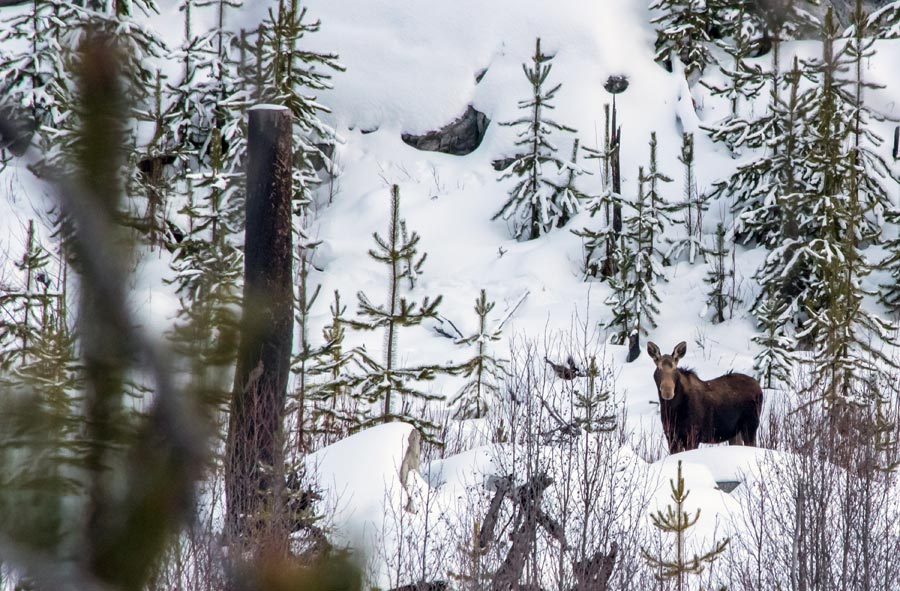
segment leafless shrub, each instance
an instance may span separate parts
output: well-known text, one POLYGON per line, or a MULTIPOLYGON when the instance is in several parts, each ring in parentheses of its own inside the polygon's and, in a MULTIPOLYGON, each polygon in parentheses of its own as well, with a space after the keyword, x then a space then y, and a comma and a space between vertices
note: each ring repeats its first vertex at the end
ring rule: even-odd
MULTIPOLYGON (((900 541, 900 509, 896 501, 899 490, 897 474, 886 470, 897 456, 896 440, 883 437, 882 429, 897 430, 897 399, 878 408, 851 407, 826 409, 819 405, 795 405, 788 413, 778 407, 770 414, 768 442, 778 444, 779 452, 766 455, 757 472, 737 491, 741 505, 730 564, 731 584, 750 591, 777 589, 846 589, 863 590, 892 588, 900 573, 900 566, 892 556, 900 541)), ((810 375, 800 374, 797 391, 814 390, 810 375)))

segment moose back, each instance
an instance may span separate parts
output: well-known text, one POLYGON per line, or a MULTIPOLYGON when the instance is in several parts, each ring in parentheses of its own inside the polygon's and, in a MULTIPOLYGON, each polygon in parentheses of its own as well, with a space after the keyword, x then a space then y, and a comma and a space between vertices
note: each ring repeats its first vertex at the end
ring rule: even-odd
POLYGON ((659 397, 663 430, 668 441, 670 454, 697 448, 700 443, 720 443, 726 441, 733 445, 739 444, 755 446, 763 395, 759 383, 749 375, 730 373, 708 381, 701 380, 693 370, 677 367, 678 362, 686 353, 686 342, 680 342, 670 355, 662 355, 657 345, 649 341, 647 351, 656 366, 654 377, 659 397))

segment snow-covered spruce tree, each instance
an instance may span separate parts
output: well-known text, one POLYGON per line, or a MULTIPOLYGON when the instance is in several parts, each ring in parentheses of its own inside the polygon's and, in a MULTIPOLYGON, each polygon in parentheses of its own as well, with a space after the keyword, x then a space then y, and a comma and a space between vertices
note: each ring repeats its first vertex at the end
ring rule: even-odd
POLYGON ((0 368, 14 377, 17 367, 29 363, 34 352, 38 334, 42 327, 40 309, 45 308, 52 296, 48 291, 50 281, 46 268, 50 259, 49 253, 40 245, 35 233, 34 220, 29 220, 26 235, 26 243, 22 258, 14 264, 16 268, 23 276, 21 286, 17 289, 10 286, 4 288, 0 295, 0 368))
POLYGON ((506 362, 493 356, 489 351, 490 343, 500 340, 504 322, 503 320, 488 327, 488 316, 496 304, 487 301, 486 293, 483 288, 476 300, 474 309, 478 319, 478 330, 467 337, 456 339, 455 344, 475 347, 476 351, 474 357, 454 368, 467 380, 465 384, 451 401, 450 405, 456 409, 455 416, 460 419, 477 418, 484 417, 491 405, 491 401, 499 394, 499 381, 505 370, 506 362))
POLYGON ((635 312, 634 307, 635 261, 626 248, 626 243, 624 235, 619 237, 619 244, 613 255, 616 266, 616 273, 608 278, 609 287, 611 291, 608 297, 604 300, 604 304, 610 307, 611 317, 603 327, 610 331, 609 342, 618 345, 626 344, 635 322, 635 312))
POLYGON ((518 134, 517 145, 525 150, 517 154, 509 170, 500 176, 500 181, 513 177, 518 179, 510 190, 508 199, 492 219, 513 219, 515 237, 519 239, 535 239, 548 232, 554 227, 558 227, 578 211, 570 209, 578 204, 569 200, 560 200, 560 193, 546 170, 550 165, 554 165, 558 171, 570 165, 556 156, 556 147, 550 140, 554 131, 574 133, 574 129, 562 125, 548 118, 545 112, 554 108, 550 103, 562 85, 558 84, 548 90, 545 85, 552 67, 550 63, 552 57, 541 52, 540 41, 538 37, 531 67, 523 63, 523 70, 532 88, 532 98, 519 102, 519 107, 527 113, 521 118, 511 122, 501 122, 501 125, 524 128, 518 134))
POLYGON ((581 210, 583 202, 588 198, 576 185, 577 178, 584 174, 591 174, 578 165, 578 160, 580 145, 579 139, 574 140, 571 161, 564 164, 567 171, 564 183, 551 183, 555 189, 550 201, 556 204, 561 213, 557 222, 557 227, 562 227, 567 224, 570 218, 581 210))
POLYGON ((612 274, 614 269, 613 262, 615 247, 621 228, 614 223, 616 211, 621 216, 623 201, 621 195, 616 191, 613 181, 613 162, 617 155, 617 141, 619 131, 612 127, 615 123, 611 115, 610 104, 605 104, 604 108, 605 120, 603 149, 583 148, 587 154, 586 159, 597 159, 600 163, 600 170, 603 189, 599 196, 585 198, 584 210, 589 211, 592 221, 600 213, 600 224, 597 228, 585 227, 571 232, 583 239, 584 257, 583 270, 585 279, 596 277, 606 278, 612 274))
POLYGON ((610 367, 598 364, 595 355, 591 355, 586 365, 584 383, 585 387, 584 392, 577 388, 573 391, 574 397, 573 405, 576 410, 574 418, 576 424, 588 433, 601 433, 614 431, 617 427, 617 419, 612 400, 613 391, 609 387, 611 383, 610 367))
POLYGON ((806 119, 812 116, 813 107, 808 93, 799 91, 801 78, 812 76, 795 61, 793 68, 778 80, 788 83, 788 93, 771 94, 767 128, 758 132, 770 136, 766 144, 750 146, 761 151, 756 158, 739 166, 732 176, 715 184, 711 197, 731 196, 736 219, 734 232, 738 238, 763 244, 771 250, 783 245, 785 232, 792 234, 792 230, 785 230, 784 224, 794 224, 794 219, 786 214, 785 196, 804 192, 806 177, 798 168, 803 166, 809 148, 808 139, 803 134, 806 119))
MULTIPOLYGON (((730 27, 731 35, 729 39, 720 39, 717 43, 731 59, 731 65, 719 63, 719 67, 726 79, 725 85, 717 86, 702 79, 701 84, 709 88, 712 95, 727 98, 730 104, 731 118, 737 118, 742 101, 750 100, 758 95, 764 83, 764 75, 759 65, 748 63, 748 58, 756 53, 753 35, 756 31, 750 21, 746 5, 741 3, 735 16, 735 23, 730 27)), ((739 139, 726 135, 725 141, 739 139)), ((734 145, 729 145, 729 149, 734 149, 734 145)))
POLYGON ((684 165, 684 179, 682 200, 672 205, 669 209, 673 214, 681 213, 681 219, 675 221, 684 226, 684 238, 667 238, 669 246, 665 256, 666 261, 674 261, 680 259, 686 252, 688 261, 693 264, 697 256, 703 251, 702 236, 703 219, 708 207, 708 199, 707 195, 699 191, 696 182, 693 133, 683 133, 679 161, 684 165))
POLYGON ((678 58, 684 66, 685 75, 690 79, 696 74, 702 74, 707 65, 715 61, 710 49, 712 42, 709 32, 713 24, 713 16, 706 0, 656 0, 649 8, 660 13, 651 21, 656 27, 657 35, 655 61, 665 65, 671 72, 671 60, 678 58))
POLYGON ((644 547, 641 553, 649 566, 658 570, 660 579, 674 579, 676 591, 683 591, 687 589, 687 575, 699 575, 706 565, 712 562, 724 552, 729 542, 728 538, 716 543, 715 546, 701 555, 688 556, 685 537, 686 532, 697 523, 700 515, 700 509, 692 516, 688 515, 684 507, 690 491, 686 490, 682 472, 682 463, 679 459, 676 479, 670 481, 672 503, 667 506, 665 511, 658 510, 650 515, 653 525, 662 533, 674 535, 674 556, 669 557, 653 554, 644 547))
POLYGON ((182 62, 181 77, 167 86, 167 106, 164 117, 164 125, 176 156, 184 171, 206 171, 212 168, 213 150, 219 149, 217 166, 221 176, 215 181, 227 191, 240 191, 243 153, 245 144, 244 110, 249 103, 249 92, 241 83, 238 56, 238 38, 225 26, 229 12, 234 13, 242 6, 242 0, 181 0, 179 7, 184 16, 184 39, 181 47, 170 54, 169 59, 182 62), (213 27, 206 31, 196 32, 194 22, 196 17, 203 17, 210 9, 214 11, 213 27))
POLYGON ((315 387, 310 382, 312 368, 320 357, 326 355, 332 343, 327 342, 315 347, 310 338, 309 329, 311 310, 316 301, 321 290, 321 285, 316 285, 313 289, 309 284, 309 277, 315 250, 319 243, 311 242, 302 242, 296 246, 298 253, 295 259, 294 322, 296 331, 294 345, 295 350, 291 359, 291 372, 294 376, 294 386, 291 396, 296 420, 294 426, 297 433, 296 440, 297 452, 302 457, 310 448, 312 429, 310 423, 312 413, 308 411, 314 403, 310 396, 315 387))
POLYGON ((29 11, 14 11, 13 16, 5 16, 0 23, 0 105, 3 115, 19 122, 21 137, 6 146, 0 155, 5 165, 10 155, 22 154, 30 142, 43 152, 49 149, 52 136, 48 137, 44 128, 54 129, 60 127, 68 112, 65 103, 58 102, 59 88, 71 88, 71 72, 68 65, 72 48, 65 39, 70 27, 79 22, 80 9, 68 0, 49 0, 32 3, 29 11))
MULTIPOLYGON (((657 160, 657 141, 656 132, 651 132, 649 162, 647 175, 644 179, 647 184, 647 218, 649 225, 647 232, 648 251, 653 260, 660 264, 665 262, 666 256, 662 249, 659 245, 667 230, 666 226, 671 224, 668 213, 671 208, 660 192, 660 183, 670 183, 674 180, 659 170, 657 160)), ((657 273, 651 277, 652 269, 647 267, 648 280, 656 280, 662 273, 657 273)))
POLYGON ((357 293, 359 319, 347 322, 354 328, 364 330, 384 329, 384 353, 381 361, 362 349, 356 362, 362 372, 349 378, 348 385, 359 390, 359 394, 371 403, 382 403, 381 413, 367 417, 359 427, 363 428, 377 423, 398 420, 410 422, 417 427, 426 439, 434 441, 436 426, 426 419, 409 414, 408 406, 415 401, 439 400, 443 397, 418 388, 416 383, 433 380, 437 373, 447 369, 435 364, 407 367, 402 366, 398 359, 398 341, 400 328, 420 325, 426 318, 435 318, 442 295, 432 300, 427 296, 419 303, 409 301, 401 295, 403 275, 401 269, 404 260, 415 257, 420 237, 414 231, 405 244, 401 243, 400 230, 400 200, 399 187, 395 184, 391 190, 391 209, 388 236, 384 238, 375 233, 376 248, 369 250, 369 256, 388 267, 388 292, 386 305, 376 305, 361 291, 357 293))
POLYGON ((212 133, 209 170, 190 176, 187 180, 189 199, 179 213, 187 217, 188 225, 181 240, 172 243, 173 253, 170 265, 175 275, 173 279, 180 305, 170 337, 174 348, 191 364, 184 369, 194 382, 193 388, 202 394, 207 404, 225 410, 230 398, 231 384, 224 377, 235 362, 238 340, 239 305, 241 298, 240 286, 243 278, 243 255, 235 238, 242 208, 233 191, 229 191, 222 179, 224 160, 220 132, 212 133), (194 191, 195 182, 201 190, 194 191))
POLYGON ((315 161, 329 162, 328 151, 322 149, 322 145, 333 145, 336 139, 335 131, 319 117, 331 111, 317 100, 316 92, 332 88, 331 73, 345 71, 337 54, 316 52, 302 47, 305 37, 320 31, 321 21, 307 21, 307 7, 301 7, 300 0, 279 0, 277 11, 270 10, 268 18, 258 30, 254 55, 253 76, 244 83, 254 89, 256 101, 288 106, 293 116, 293 136, 294 164, 292 168, 295 213, 300 214, 311 201, 313 188, 321 182, 315 169, 315 161))
POLYGON ((310 376, 317 379, 310 385, 308 397, 311 403, 310 434, 323 436, 326 443, 331 443, 345 436, 364 422, 366 418, 364 403, 349 386, 351 371, 359 352, 356 348, 347 349, 344 340, 346 332, 346 306, 342 305, 339 292, 335 289, 333 302, 330 307, 331 321, 322 330, 323 344, 323 353, 315 358, 309 369, 310 376))
POLYGON ((656 284, 663 275, 659 258, 653 247, 651 240, 653 236, 658 234, 661 227, 656 211, 650 207, 649 196, 644 188, 648 180, 641 166, 639 170, 639 189, 636 201, 632 204, 633 214, 625 217, 620 247, 616 252, 617 274, 609 279, 612 292, 606 302, 613 310, 613 316, 605 328, 613 330, 610 341, 616 344, 628 344, 630 351, 627 361, 633 361, 639 351, 640 336, 648 334, 648 329, 656 327, 655 317, 658 313, 659 296, 656 290, 656 284))
POLYGON ((886 39, 893 39, 900 38, 900 1, 895 0, 886 4, 871 14, 868 19, 868 24, 875 33, 875 38, 886 39))
POLYGON ((798 339, 813 343, 812 370, 827 405, 831 407, 861 401, 868 375, 876 374, 895 364, 883 351, 883 343, 891 341, 889 323, 862 309, 863 289, 861 280, 873 270, 861 245, 876 238, 880 230, 870 219, 872 212, 887 201, 883 172, 877 166, 878 158, 871 156, 873 137, 866 133, 867 112, 861 101, 865 83, 859 66, 854 80, 841 79, 847 63, 857 63, 865 54, 865 45, 849 42, 841 53, 835 47, 838 31, 829 9, 823 25, 823 55, 815 70, 819 85, 811 91, 816 117, 808 124, 812 147, 807 158, 816 190, 808 194, 810 216, 801 219, 801 233, 808 238, 804 247, 813 266, 814 277, 805 306, 807 318, 797 335, 798 339))
MULTIPOLYGON (((128 197, 121 208, 119 221, 143 234, 148 226, 143 219, 148 207, 147 178, 140 165, 146 150, 139 137, 138 126, 155 112, 158 72, 154 65, 165 56, 165 45, 154 33, 139 22, 149 14, 157 12, 155 3, 151 0, 139 2, 93 3, 86 5, 72 4, 69 19, 59 24, 61 61, 65 69, 53 82, 50 89, 55 109, 66 114, 43 130, 49 140, 43 152, 43 164, 69 173, 78 148, 76 132, 85 113, 85 107, 72 99, 78 95, 74 75, 77 71, 94 66, 84 62, 83 55, 76 50, 89 35, 96 39, 103 39, 108 51, 118 54, 122 66, 119 78, 128 101, 122 107, 128 109, 128 118, 121 139, 125 155, 117 172, 128 197)), ((154 206, 154 210, 164 209, 162 205, 154 206)), ((43 167, 39 166, 35 168, 39 174, 43 167)))
POLYGON ((0 508, 4 515, 4 528, 7 533, 34 535, 40 547, 54 547, 67 533, 62 526, 64 509, 60 499, 73 491, 70 468, 81 460, 83 448, 78 413, 81 402, 81 372, 73 334, 65 320, 65 294, 61 277, 54 276, 50 255, 40 244, 30 220, 22 259, 16 263, 20 284, 0 292, 0 387, 5 438, 0 454, 0 466, 2 470, 0 508), (18 531, 30 519, 36 531, 18 531), (37 452, 24 462, 22 453, 37 452), (30 495, 31 502, 22 503, 23 495, 30 495))
POLYGON ((724 224, 720 222, 717 226, 713 243, 711 247, 706 249, 705 254, 709 268, 704 281, 708 284, 710 289, 707 295, 707 306, 713 309, 712 323, 717 324, 725 321, 726 316, 737 302, 731 285, 735 280, 735 268, 728 268, 728 261, 730 250, 726 244, 726 232, 724 224))
POLYGON ((780 62, 781 42, 800 32, 813 28, 818 22, 804 7, 805 0, 791 0, 775 3, 767 2, 747 5, 762 25, 765 38, 771 42, 771 65, 767 72, 756 68, 744 68, 730 72, 741 77, 741 81, 731 83, 749 89, 768 87, 769 105, 765 113, 754 117, 739 110, 713 125, 704 127, 713 140, 725 143, 732 152, 741 153, 752 151, 757 158, 739 166, 731 178, 715 183, 711 198, 732 197, 734 211, 739 217, 736 235, 739 239, 760 242, 771 248, 777 241, 777 233, 780 223, 780 208, 774 205, 772 192, 783 183, 784 166, 794 166, 790 160, 785 161, 780 153, 784 144, 784 137, 804 117, 794 111, 802 109, 802 104, 793 104, 793 110, 785 107, 788 101, 782 96, 783 86, 791 84, 791 76, 784 73, 780 62))
POLYGON ((754 358, 754 372, 757 378, 765 388, 773 388, 780 384, 787 384, 794 361, 794 354, 796 343, 793 337, 788 335, 786 328, 791 320, 788 305, 779 294, 774 294, 770 290, 755 308, 761 332, 751 339, 761 349, 754 358))

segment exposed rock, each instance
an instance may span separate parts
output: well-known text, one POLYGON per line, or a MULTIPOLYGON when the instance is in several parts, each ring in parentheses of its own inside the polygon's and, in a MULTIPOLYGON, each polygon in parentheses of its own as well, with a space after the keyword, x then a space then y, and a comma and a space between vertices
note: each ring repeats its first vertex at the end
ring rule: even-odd
POLYGON ((316 149, 309 154, 309 158, 314 170, 318 172, 327 168, 328 161, 332 160, 335 150, 335 146, 333 142, 324 142, 315 144, 316 149))
POLYGON ((420 150, 440 152, 455 155, 465 155, 471 153, 480 145, 490 121, 485 114, 478 111, 470 105, 462 116, 439 130, 430 132, 420 136, 408 134, 403 134, 402 139, 405 143, 420 150))
POLYGON ((509 158, 505 158, 499 159, 492 161, 493 168, 497 171, 502 171, 506 169, 514 163, 516 159, 514 156, 509 158))
POLYGON ((736 487, 742 483, 739 481, 732 481, 719 481, 716 483, 719 489, 726 493, 731 493, 736 487))

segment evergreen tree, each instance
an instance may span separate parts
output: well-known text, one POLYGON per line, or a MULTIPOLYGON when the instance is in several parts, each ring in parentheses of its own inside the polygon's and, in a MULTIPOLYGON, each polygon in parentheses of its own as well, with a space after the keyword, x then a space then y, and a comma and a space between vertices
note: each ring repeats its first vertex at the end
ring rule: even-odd
MULTIPOLYGON (((863 244, 877 237, 879 229, 868 217, 876 207, 882 207, 887 200, 883 174, 877 166, 879 160, 868 143, 872 141, 865 132, 866 112, 861 99, 866 84, 861 77, 862 67, 857 67, 855 80, 848 81, 841 76, 847 63, 856 63, 864 57, 865 49, 860 36, 841 53, 834 47, 838 31, 829 9, 823 27, 823 55, 815 71, 820 84, 811 93, 816 115, 807 132, 812 144, 808 160, 816 188, 806 196, 811 215, 801 219, 801 233, 808 238, 803 247, 813 265, 813 279, 805 305, 806 319, 796 336, 814 345, 813 371, 827 404, 831 406, 858 401, 864 389, 865 375, 879 372, 893 363, 883 352, 881 344, 889 341, 892 325, 862 309, 862 279, 871 272, 872 266, 862 249, 863 244)), ((857 22, 864 22, 862 15, 857 15, 857 22)))
POLYGON ((576 185, 576 181, 579 176, 589 173, 578 165, 578 159, 580 143, 578 139, 574 140, 571 162, 565 163, 567 173, 565 183, 549 183, 555 188, 550 201, 556 204, 560 212, 556 225, 558 227, 562 227, 567 224, 570 219, 582 209, 582 203, 588 198, 576 185))
POLYGON ((655 555, 646 549, 642 549, 642 555, 651 568, 659 569, 661 579, 675 579, 676 591, 685 591, 687 576, 701 574, 705 565, 711 563, 724 552, 729 542, 728 538, 716 543, 714 548, 700 555, 695 554, 689 558, 685 537, 686 532, 697 523, 700 515, 699 508, 693 516, 689 516, 684 507, 689 494, 682 476, 682 463, 679 459, 676 479, 670 481, 672 503, 668 505, 665 511, 658 510, 650 515, 653 524, 661 533, 674 534, 675 556, 670 558, 655 555))
POLYGON ((893 2, 889 2, 874 12, 868 19, 867 23, 871 29, 875 31, 875 37, 883 39, 895 39, 900 37, 900 1, 894 0, 893 2))
MULTIPOLYGON (((666 231, 666 225, 671 223, 668 214, 670 207, 660 192, 660 183, 669 183, 674 180, 659 170, 657 162, 657 141, 656 132, 651 132, 648 172, 645 178, 648 187, 647 198, 647 247, 652 259, 661 264, 665 262, 666 256, 658 245, 666 231)), ((655 280, 661 273, 651 276, 652 268, 647 267, 648 281, 655 280)))
POLYGON ((65 292, 50 270, 51 258, 37 238, 34 222, 29 221, 25 251, 21 260, 15 264, 21 276, 21 288, 9 290, 0 297, 0 388, 4 396, 3 419, 7 435, 0 446, 0 464, 4 475, 0 481, 5 494, 0 504, 4 517, 4 528, 17 534, 34 534, 39 547, 53 548, 67 534, 62 525, 65 512, 61 497, 77 490, 70 467, 82 457, 82 431, 78 416, 81 401, 81 373, 72 332, 65 321, 65 292), (29 491, 41 491, 32 497, 32 502, 9 506, 4 502, 25 495, 29 491), (29 520, 38 525, 38 532, 23 532, 18 530, 29 520), (28 461, 22 461, 22 454, 27 448, 38 452, 28 461))
POLYGON ((315 249, 319 243, 302 243, 298 245, 297 268, 295 272, 297 279, 294 296, 296 336, 294 347, 296 352, 292 355, 291 371, 296 379, 292 395, 296 412, 297 450, 302 457, 309 448, 309 441, 312 430, 306 410, 313 405, 310 394, 315 389, 310 382, 312 369, 316 364, 317 359, 329 353, 329 349, 333 344, 327 341, 322 345, 314 347, 310 339, 309 330, 311 310, 321 290, 321 285, 317 285, 311 290, 309 283, 309 276, 315 249))
MULTIPOLYGON (((731 65, 718 64, 726 79, 724 86, 717 86, 704 80, 700 83, 709 88, 712 96, 720 96, 728 99, 730 104, 730 117, 737 118, 742 101, 751 100, 759 94, 764 83, 764 75, 759 65, 749 63, 747 59, 754 55, 757 48, 753 38, 754 28, 751 23, 745 4, 741 3, 735 16, 735 23, 730 29, 732 34, 729 40, 721 40, 717 43, 731 59, 731 65)), ((725 134, 725 141, 735 139, 725 134)))
POLYGON ((574 165, 565 163, 555 155, 557 149, 551 142, 551 135, 554 131, 571 133, 575 131, 548 118, 544 112, 554 108, 550 103, 561 86, 557 85, 547 90, 544 86, 551 70, 552 57, 541 52, 540 39, 537 39, 531 67, 523 63, 525 75, 532 87, 532 98, 519 102, 519 107, 528 113, 516 121, 500 123, 507 126, 521 127, 516 144, 527 150, 516 155, 509 171, 500 176, 500 181, 514 176, 518 179, 509 193, 509 198, 492 219, 502 218, 507 220, 513 217, 515 227, 514 234, 516 238, 536 239, 554 227, 562 225, 576 210, 571 210, 578 205, 559 191, 546 171, 548 164, 555 165, 558 170, 568 168, 573 171, 574 165))
MULTIPOLYGON (((753 152, 754 158, 739 166, 732 176, 715 184, 710 198, 729 197, 733 198, 733 210, 737 217, 736 237, 761 243, 772 249, 778 244, 782 213, 777 194, 802 156, 794 145, 794 154, 787 156, 782 153, 789 138, 795 138, 801 122, 807 115, 805 102, 794 97, 787 100, 783 95, 783 86, 797 84, 797 68, 786 74, 780 63, 782 41, 810 29, 817 23, 816 18, 805 9, 803 0, 786 0, 775 3, 770 2, 748 3, 746 7, 753 19, 760 23, 764 37, 771 45, 771 65, 768 71, 745 66, 743 60, 727 73, 732 77, 730 88, 751 92, 766 85, 769 98, 768 110, 762 115, 746 114, 737 109, 739 95, 727 89, 721 89, 732 101, 732 112, 716 124, 706 128, 713 140, 725 143, 733 153, 753 152)), ((796 175, 795 182, 802 176, 796 175)))
POLYGON ((239 312, 243 274, 243 255, 237 244, 238 223, 243 209, 234 192, 227 190, 228 174, 221 168, 225 165, 219 132, 213 132, 210 150, 210 169, 187 178, 188 201, 180 211, 188 220, 189 225, 182 239, 171 244, 173 251, 170 265, 175 274, 172 280, 179 298, 180 307, 170 336, 174 349, 190 361, 190 367, 183 368, 195 382, 192 386, 203 396, 208 405, 224 409, 230 399, 231 385, 222 377, 235 362, 238 342, 239 312), (194 192, 195 183, 200 189, 194 192))
POLYGON ((241 186, 245 140, 243 127, 244 111, 249 104, 249 93, 241 83, 240 63, 236 54, 239 50, 239 40, 226 26, 228 12, 234 12, 242 6, 241 0, 181 0, 179 8, 184 15, 184 40, 182 46, 168 57, 182 63, 181 78, 167 87, 168 104, 164 116, 164 126, 172 144, 172 150, 186 171, 201 171, 210 169, 215 164, 223 176, 216 178, 216 182, 228 192, 240 192, 241 186), (194 29, 194 18, 214 9, 214 25, 210 30, 197 33, 194 29))
POLYGON ((456 339, 455 344, 476 346, 476 353, 472 358, 455 368, 467 381, 449 404, 457 409, 455 415, 457 419, 478 418, 484 417, 490 406, 490 401, 499 394, 499 379, 505 372, 506 362, 491 355, 489 351, 490 343, 500 340, 505 319, 489 327, 487 318, 496 303, 487 301, 486 293, 483 288, 475 303, 475 312, 478 317, 478 328, 476 332, 467 337, 456 339))
POLYGON ((639 189, 637 198, 632 205, 633 213, 626 217, 617 258, 618 274, 609 280, 612 292, 606 303, 613 307, 613 317, 606 327, 615 329, 612 338, 612 343, 621 344, 628 342, 632 350, 639 348, 639 336, 648 334, 648 329, 656 327, 655 319, 660 301, 656 286, 663 276, 661 262, 652 242, 653 237, 660 233, 661 224, 656 211, 650 205, 650 195, 644 190, 649 180, 641 167, 639 171, 639 189))
POLYGON ((332 88, 330 72, 340 72, 346 70, 335 53, 323 53, 301 48, 304 38, 319 31, 322 21, 307 21, 307 7, 301 7, 300 0, 279 0, 277 12, 270 10, 268 18, 258 30, 255 51, 255 63, 252 78, 245 83, 254 89, 256 101, 285 105, 291 110, 293 117, 294 164, 292 168, 295 213, 300 214, 311 201, 313 189, 320 181, 315 169, 315 160, 329 162, 328 154, 320 147, 324 144, 333 144, 336 138, 334 130, 321 119, 321 114, 331 113, 328 108, 317 100, 316 92, 332 88))
POLYGON ((754 371, 756 376, 765 388, 773 388, 777 384, 787 384, 793 364, 796 347, 796 341, 787 334, 786 327, 790 321, 788 304, 777 294, 772 294, 771 289, 769 294, 763 299, 756 308, 762 332, 753 337, 753 342, 761 349, 754 358, 754 371))
POLYGON ((695 175, 694 144, 693 134, 683 133, 679 160, 684 166, 684 176, 683 197, 680 203, 674 205, 669 209, 674 213, 681 213, 682 218, 680 222, 684 228, 684 238, 668 239, 670 245, 665 257, 667 261, 678 260, 686 251, 689 263, 693 264, 697 255, 703 251, 702 238, 703 219, 708 207, 708 199, 706 195, 698 191, 695 175))
POLYGON ((734 294, 735 268, 727 269, 728 256, 731 251, 726 245, 726 231, 723 223, 718 223, 716 231, 713 246, 705 251, 709 268, 707 275, 704 280, 709 286, 710 290, 707 294, 707 306, 711 306, 713 310, 712 323, 717 324, 725 321, 727 311, 733 309, 734 304, 738 303, 734 294))
POLYGON ((600 213, 601 225, 595 229, 587 227, 572 232, 583 239, 585 256, 584 261, 584 271, 585 279, 598 276, 606 278, 613 274, 615 246, 621 231, 621 224, 616 225, 616 219, 620 220, 623 201, 621 195, 616 188, 617 174, 613 174, 618 164, 618 141, 620 130, 615 127, 614 113, 611 117, 610 107, 608 103, 604 107, 605 120, 603 149, 584 148, 587 153, 586 159, 597 159, 602 164, 600 168, 603 190, 599 196, 586 198, 584 208, 588 210, 592 220, 600 213))
POLYGON ((72 48, 64 40, 71 27, 79 22, 81 13, 72 2, 65 0, 49 0, 31 3, 30 11, 17 12, 0 20, 0 84, 0 106, 7 117, 23 121, 20 129, 22 136, 2 153, 2 164, 6 163, 12 151, 21 154, 29 143, 44 152, 50 148, 53 137, 48 137, 45 130, 59 128, 69 112, 69 104, 58 102, 60 87, 71 87, 71 73, 68 62, 72 48))
POLYGON ((414 231, 406 244, 402 243, 400 234, 399 187, 394 185, 391 191, 391 217, 387 239, 375 234, 376 249, 368 251, 372 258, 388 267, 388 297, 385 306, 376 305, 361 291, 357 293, 360 319, 350 322, 354 328, 365 330, 385 329, 384 354, 380 361, 363 349, 359 351, 358 365, 363 373, 350 377, 348 386, 359 389, 360 394, 371 403, 381 402, 382 409, 379 415, 368 417, 359 427, 363 428, 379 422, 407 421, 415 425, 427 439, 433 439, 436 427, 426 419, 409 414, 405 404, 414 401, 440 400, 442 396, 430 393, 417 387, 417 382, 433 380, 437 373, 446 369, 436 364, 404 367, 398 363, 398 337, 401 328, 420 325, 426 318, 435 318, 442 296, 433 300, 426 296, 420 303, 408 301, 401 293, 403 276, 401 269, 403 261, 416 258, 419 236, 414 231))
POLYGON ((575 423, 588 433, 612 432, 617 428, 615 411, 612 407, 612 391, 605 388, 601 388, 599 384, 608 384, 609 382, 601 379, 602 372, 609 371, 607 367, 602 367, 598 364, 595 356, 591 355, 585 371, 585 391, 575 390, 574 406, 576 410, 575 423))
POLYGON ((656 52, 655 59, 658 63, 669 64, 668 68, 671 72, 671 60, 677 57, 684 66, 685 75, 690 79, 695 74, 702 74, 707 65, 715 61, 710 49, 712 41, 708 32, 712 26, 713 15, 709 9, 708 3, 704 0, 656 0, 649 9, 662 13, 651 21, 657 28, 656 52))
POLYGON ((308 396, 312 406, 311 427, 312 434, 322 434, 328 442, 336 441, 365 422, 366 418, 362 402, 350 386, 351 367, 358 363, 359 349, 347 349, 344 342, 346 332, 345 325, 346 306, 342 305, 338 291, 334 290, 334 302, 330 305, 331 321, 322 330, 323 344, 322 355, 315 357, 309 371, 310 376, 319 379, 311 385, 308 396))

